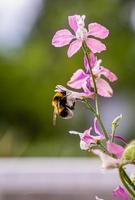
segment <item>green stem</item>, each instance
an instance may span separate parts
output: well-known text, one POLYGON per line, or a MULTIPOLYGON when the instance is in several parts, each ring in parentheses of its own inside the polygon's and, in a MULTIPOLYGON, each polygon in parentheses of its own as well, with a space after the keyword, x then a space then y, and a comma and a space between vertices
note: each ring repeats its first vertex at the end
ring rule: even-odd
POLYGON ((135 197, 135 188, 133 187, 135 187, 131 180, 130 179, 125 171, 121 165, 119 168, 119 174, 121 181, 125 187, 126 189, 134 200, 135 197))
POLYGON ((107 140, 109 139, 108 136, 108 135, 102 121, 100 117, 100 115, 97 115, 95 110, 91 104, 89 103, 87 99, 83 99, 83 101, 90 110, 95 116, 98 120, 101 128, 107 140))
POLYGON ((110 156, 110 155, 102 142, 100 140, 99 145, 100 149, 105 153, 110 156))
POLYGON ((106 140, 110 140, 109 139, 107 132, 101 119, 100 115, 96 115, 96 116, 98 120, 102 130, 106 139, 106 140))
POLYGON ((112 135, 111 142, 114 142, 114 138, 116 129, 113 129, 112 131, 112 135))
POLYGON ((96 112, 94 108, 90 103, 89 101, 88 103, 88 100, 84 98, 83 101, 86 105, 91 111, 92 112, 94 113, 94 116, 96 112))
POLYGON ((94 90, 96 94, 97 97, 97 90, 95 78, 93 74, 92 69, 90 65, 89 57, 88 52, 84 44, 83 47, 83 51, 87 58, 87 59, 89 66, 90 71, 92 78, 94 89, 94 90))
POLYGON ((135 193, 135 185, 134 184, 129 177, 124 169, 123 168, 123 173, 125 177, 125 178, 129 184, 130 184, 134 191, 135 193))

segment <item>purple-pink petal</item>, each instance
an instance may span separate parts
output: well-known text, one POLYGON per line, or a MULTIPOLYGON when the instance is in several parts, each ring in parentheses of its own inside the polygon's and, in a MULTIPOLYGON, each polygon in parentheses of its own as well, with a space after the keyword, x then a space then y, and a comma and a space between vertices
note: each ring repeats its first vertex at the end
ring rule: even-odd
POLYGON ((92 98, 94 97, 90 97, 92 96, 86 94, 83 92, 75 92, 66 88, 65 87, 61 85, 57 85, 55 91, 56 92, 66 92, 68 96, 69 97, 74 100, 82 100, 83 97, 92 98))
POLYGON ((93 67, 94 67, 97 61, 97 58, 93 52, 91 52, 90 55, 90 66, 93 67))
POLYGON ((88 144, 90 144, 93 140, 90 134, 92 129, 92 127, 88 128, 90 129, 85 130, 83 134, 81 136, 81 140, 88 144))
POLYGON ((74 32, 76 32, 78 27, 77 24, 76 18, 80 15, 74 15, 72 16, 68 16, 68 21, 69 25, 74 32))
POLYGON ((87 78, 83 83, 82 86, 83 91, 84 89, 85 94, 90 95, 92 95, 94 98, 94 94, 96 94, 90 90, 90 86, 89 81, 87 78))
POLYGON ((71 87, 71 88, 80 89, 82 88, 82 86, 86 80, 87 78, 87 76, 82 69, 78 69, 72 76, 68 82, 67 85, 71 87))
POLYGON ((92 69, 95 65, 97 61, 97 59, 95 55, 93 55, 95 54, 91 52, 89 58, 89 63, 87 58, 85 54, 84 56, 84 66, 87 74, 88 73, 90 72, 90 69, 88 68, 92 67, 92 69), (90 62, 90 66, 89 64, 90 62))
POLYGON ((104 138, 100 135, 99 137, 99 135, 97 136, 91 135, 91 133, 92 127, 88 128, 90 129, 85 130, 83 134, 81 136, 81 140, 86 143, 90 145, 92 143, 96 143, 96 142, 101 140, 104 138))
POLYGON ((102 134, 98 125, 98 122, 96 116, 94 119, 94 126, 95 134, 96 132, 99 136, 103 136, 103 134, 102 134))
POLYGON ((90 69, 88 68, 90 68, 86 55, 84 55, 84 65, 87 75, 90 71, 90 69))
POLYGON ((106 68, 105 67, 101 67, 101 72, 99 73, 103 75, 111 82, 113 82, 117 80, 118 79, 116 75, 112 72, 106 68))
POLYGON ((88 26, 89 33, 88 34, 98 38, 105 39, 109 34, 109 30, 100 24, 96 23, 90 23, 88 26))
POLYGON ((124 142, 122 143, 128 144, 128 143, 125 138, 122 137, 115 134, 114 137, 114 138, 119 139, 117 140, 124 142))
POLYGON ((108 141, 106 142, 107 146, 107 149, 109 153, 114 154, 117 158, 121 158, 122 154, 123 154, 124 148, 121 146, 110 141, 108 141))
POLYGON ((105 50, 106 50, 106 46, 101 42, 98 40, 91 38, 87 38, 86 41, 86 43, 89 49, 94 53, 99 53, 105 50))
POLYGON ((70 45, 68 49, 68 50, 67 54, 69 58, 71 57, 81 48, 82 44, 82 40, 76 39, 78 40, 73 41, 70 45))
POLYGON ((61 47, 69 44, 74 37, 70 31, 66 29, 62 29, 58 31, 57 31, 54 36, 52 40, 52 45, 56 47, 61 47))
POLYGON ((94 140, 99 141, 104 139, 105 138, 103 134, 102 134, 98 125, 98 122, 96 116, 94 119, 94 130, 97 135, 96 136, 92 136, 94 140))
POLYGON ((99 95, 106 97, 112 97, 113 93, 113 91, 108 82, 101 78, 97 78, 96 80, 97 90, 99 95))
POLYGON ((123 187, 120 186, 118 187, 114 190, 113 191, 113 197, 119 197, 123 200, 130 200, 128 197, 127 193, 126 192, 123 187))

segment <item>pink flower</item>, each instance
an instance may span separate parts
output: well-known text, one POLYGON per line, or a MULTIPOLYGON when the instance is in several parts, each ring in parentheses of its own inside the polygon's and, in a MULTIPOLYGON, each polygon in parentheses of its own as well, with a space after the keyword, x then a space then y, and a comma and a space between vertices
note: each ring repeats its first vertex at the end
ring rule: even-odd
POLYGON ((95 78, 97 89, 98 94, 105 97, 110 97, 113 95, 113 91, 111 87, 108 82, 104 79, 102 78, 104 77, 110 81, 111 82, 113 82, 117 80, 117 76, 109 70, 106 68, 100 65, 102 61, 103 60, 97 60, 97 58, 92 52, 90 55, 90 64, 91 66, 89 66, 86 56, 84 56, 84 60, 85 72, 81 69, 78 69, 73 75, 70 80, 71 81, 68 81, 67 85, 71 87, 71 88, 80 89, 82 88, 86 94, 88 94, 92 91, 93 91, 94 86, 91 74, 90 73, 90 67, 92 68, 92 71, 95 78))
POLYGON ((102 132, 101 134, 97 125, 97 120, 95 117, 94 122, 94 130, 96 134, 97 135, 93 135, 91 134, 92 128, 91 126, 90 128, 86 130, 82 133, 75 131, 69 131, 70 135, 71 134, 79 135, 80 137, 80 148, 83 150, 89 150, 91 146, 97 144, 97 142, 102 140, 104 139, 104 135, 103 137, 102 132))
MULTIPOLYGON (((123 189, 125 188, 123 188, 120 186, 116 188, 113 192, 113 197, 119 197, 123 200, 130 200, 125 190, 123 189)), ((96 196, 96 200, 104 200, 100 198, 96 196)))
POLYGON ((108 141, 106 142, 107 146, 107 149, 110 154, 114 154, 118 159, 121 158, 122 154, 123 154, 124 148, 121 146, 110 141, 108 141))
POLYGON ((113 197, 119 197, 123 200, 130 200, 125 190, 123 190, 125 189, 120 186, 118 187, 114 190, 113 191, 113 197))
POLYGON ((74 15, 68 17, 68 22, 70 27, 74 33, 74 35, 67 29, 62 29, 56 32, 52 40, 52 45, 56 47, 62 47, 66 45, 69 45, 68 52, 67 51, 68 57, 72 57, 81 47, 83 43, 84 42, 85 42, 88 48, 94 53, 99 53, 105 50, 106 50, 106 46, 98 40, 93 38, 89 38, 89 36, 93 36, 100 39, 104 39, 108 36, 109 32, 109 30, 103 26, 97 23, 90 23, 88 26, 88 31, 85 27, 85 22, 84 24, 85 16, 86 15, 79 16, 81 15, 74 15))

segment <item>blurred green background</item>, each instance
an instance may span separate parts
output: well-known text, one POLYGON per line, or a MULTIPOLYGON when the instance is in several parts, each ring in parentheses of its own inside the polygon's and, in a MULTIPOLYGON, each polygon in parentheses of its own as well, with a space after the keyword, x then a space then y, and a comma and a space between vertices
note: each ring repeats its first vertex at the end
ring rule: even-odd
POLYGON ((52 118, 53 110, 51 103, 54 92, 55 85, 60 84, 65 86, 71 75, 78 67, 82 67, 82 55, 81 51, 70 59, 66 56, 67 47, 61 48, 54 48, 51 44, 51 40, 55 32, 63 27, 68 28, 67 16, 77 14, 86 14, 86 24, 96 21, 109 28, 110 32, 110 36, 105 41, 108 50, 98 56, 103 59, 103 66, 107 67, 117 74, 119 78, 117 82, 113 84, 114 91, 114 95, 112 99, 101 99, 101 108, 104 119, 107 126, 116 115, 118 111, 125 114, 119 133, 124 135, 127 139, 133 138, 135 125, 134 121, 135 101, 135 2, 130 0, 54 0, 48 0, 44 1, 40 0, 22 0, 21 3, 17 0, 1 0, 0 7, 2 17, 0 23, 0 103, 0 156, 84 156, 89 155, 85 152, 79 150, 79 138, 68 134, 68 130, 77 130, 81 132, 89 127, 91 119, 89 114, 84 105, 77 103, 74 119, 68 120, 58 119, 55 128, 52 124, 52 118))

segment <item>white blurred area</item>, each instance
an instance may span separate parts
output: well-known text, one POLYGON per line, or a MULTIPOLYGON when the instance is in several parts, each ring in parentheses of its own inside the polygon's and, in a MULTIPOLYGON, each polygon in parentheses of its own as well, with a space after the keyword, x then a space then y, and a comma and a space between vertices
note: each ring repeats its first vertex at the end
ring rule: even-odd
POLYGON ((118 186, 119 182, 118 174, 116 170, 112 170, 106 171, 101 168, 101 163, 98 159, 80 158, 11 158, 0 159, 0 200, 70 200, 94 200, 96 195, 106 200, 112 200, 112 190, 118 186))
POLYGON ((135 32, 135 1, 134 4, 132 6, 130 17, 130 22, 133 29, 135 32))
POLYGON ((41 12, 41 11, 43 4, 43 0, 0 0, 0 48, 8 49, 20 47, 26 39, 29 34, 35 23, 37 18, 41 12))

